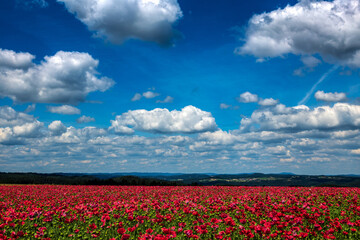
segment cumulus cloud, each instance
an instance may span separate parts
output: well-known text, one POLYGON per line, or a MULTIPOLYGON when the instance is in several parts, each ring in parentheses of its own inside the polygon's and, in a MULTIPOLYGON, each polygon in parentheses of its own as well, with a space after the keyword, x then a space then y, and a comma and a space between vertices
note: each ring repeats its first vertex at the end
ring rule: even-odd
POLYGON ((49 106, 48 109, 49 112, 54 113, 68 115, 76 115, 81 113, 80 109, 77 108, 69 105, 63 105, 61 106, 49 106))
POLYGON ((211 113, 203 111, 193 106, 186 106, 180 111, 175 110, 171 111, 167 109, 156 108, 156 109, 150 111, 144 110, 139 110, 129 111, 118 116, 116 116, 116 119, 111 121, 111 125, 110 130, 112 130, 116 133, 123 134, 132 134, 135 130, 148 132, 161 133, 192 133, 208 131, 213 131, 217 129, 217 126, 214 119, 211 114, 211 113))
POLYGON ((44 125, 32 116, 25 113, 15 111, 13 108, 6 106, 0 106, 0 143, 5 144, 11 144, 20 142, 23 140, 20 138, 31 138, 41 136, 40 128, 44 125))
POLYGON ((264 106, 273 106, 277 104, 278 104, 279 101, 272 98, 268 98, 264 99, 260 99, 258 103, 259 105, 264 106))
POLYGON ((84 116, 82 116, 76 120, 78 124, 79 123, 84 123, 95 122, 95 118, 88 116, 82 115, 84 116))
POLYGON ((319 84, 325 80, 329 75, 330 74, 335 71, 340 67, 336 65, 334 66, 321 76, 321 77, 312 87, 306 94, 302 100, 298 103, 298 105, 302 105, 306 103, 315 90, 319 84))
POLYGON ((0 71, 3 69, 26 69, 32 66, 33 66, 33 59, 35 59, 35 56, 29 53, 25 53, 21 52, 17 53, 11 50, 3 49, 0 48, 0 71))
POLYGON ((169 96, 168 96, 163 100, 158 100, 155 102, 160 103, 172 103, 174 99, 173 97, 169 96))
POLYGON ((67 128, 66 127, 61 121, 57 120, 55 121, 54 121, 50 124, 49 124, 48 128, 51 134, 52 135, 57 136, 62 134, 65 133, 67 128))
MULTIPOLYGON (((279 101, 272 98, 268 98, 264 99, 258 97, 258 95, 250 93, 248 91, 241 94, 240 95, 237 99, 239 102, 246 103, 257 103, 262 106, 273 106, 277 104, 278 104, 279 101)), ((220 106, 221 109, 225 109, 232 108, 237 109, 237 106, 233 107, 233 106, 222 103, 220 106)))
POLYGON ((245 103, 258 102, 258 96, 255 94, 253 94, 249 92, 245 92, 243 93, 236 99, 240 102, 245 103))
POLYGON ((14 138, 13 135, 12 129, 7 127, 8 128, 0 128, 0 143, 3 144, 8 144, 17 143, 14 138))
POLYGON ((94 127, 86 127, 81 129, 77 129, 73 127, 68 127, 65 132, 64 132, 60 135, 55 137, 54 139, 50 139, 50 141, 53 141, 59 143, 85 143, 89 140, 92 139, 97 139, 95 138, 106 136, 107 132, 105 129, 102 129, 94 127))
POLYGON ((218 131, 210 132, 206 132, 199 134, 199 139, 207 142, 207 144, 215 144, 213 145, 222 144, 231 144, 240 139, 239 138, 239 137, 228 132, 226 132, 222 130, 216 130, 218 131))
POLYGON ((13 129, 13 133, 16 135, 14 136, 27 137, 36 137, 40 135, 39 129, 43 126, 43 123, 40 122, 36 120, 36 121, 30 123, 26 123, 22 125, 14 126, 13 129))
MULTIPOLYGON (((142 97, 149 99, 155 98, 156 97, 160 95, 160 94, 153 91, 147 91, 141 94, 139 93, 137 93, 132 97, 131 101, 136 101, 141 100, 142 97)), ((171 97, 170 96, 166 97, 169 99, 164 99, 170 101, 171 99, 171 97)))
POLYGON ((105 91, 114 85, 114 81, 106 77, 98 78, 96 70, 99 62, 91 57, 88 53, 70 52, 59 51, 53 56, 45 56, 44 60, 39 64, 35 64, 31 61, 35 58, 31 54, 25 53, 18 53, 8 50, 0 50, 0 96, 4 97, 8 97, 17 102, 59 103, 77 103, 85 100, 86 96, 91 92, 98 91, 105 91))
POLYGON ((19 125, 24 125, 22 124, 36 122, 37 120, 32 116, 25 113, 15 111, 14 109, 8 106, 0 106, 0 127, 11 127, 19 125))
MULTIPOLYGON (((239 54, 250 54, 260 59, 277 57, 290 53, 300 55, 308 55, 319 54, 326 62, 339 64, 357 68, 360 67, 360 45, 357 39, 360 39, 360 28, 358 24, 360 20, 360 2, 357 0, 314 1, 305 0, 301 0, 293 6, 288 6, 283 9, 278 9, 271 12, 255 15, 249 20, 249 24, 246 33, 245 44, 234 51, 239 54)), ((317 63, 313 58, 310 62, 305 61, 305 64, 313 65, 317 63)))
POLYGON ((287 107, 280 104, 272 108, 261 109, 254 112, 253 113, 250 118, 244 118, 241 122, 241 129, 243 130, 256 129, 255 125, 261 130, 273 130, 298 131, 310 130, 317 129, 321 130, 340 129, 352 129, 360 127, 360 106, 343 103, 336 103, 333 107, 323 106, 311 109, 306 106, 302 105, 294 107, 287 107))
POLYGON ((121 43, 128 39, 138 39, 146 41, 152 41, 164 45, 170 45, 176 34, 171 25, 183 16, 177 0, 122 0, 124 1, 108 0, 101 1, 93 0, 57 0, 64 3, 68 11, 73 14, 92 31, 94 31, 96 36, 104 38, 114 43, 121 43))
POLYGON ((315 94, 315 96, 316 100, 321 101, 332 102, 336 102, 343 101, 347 99, 346 94, 341 92, 341 93, 336 92, 334 93, 328 92, 330 93, 326 93, 323 91, 317 91, 315 94))

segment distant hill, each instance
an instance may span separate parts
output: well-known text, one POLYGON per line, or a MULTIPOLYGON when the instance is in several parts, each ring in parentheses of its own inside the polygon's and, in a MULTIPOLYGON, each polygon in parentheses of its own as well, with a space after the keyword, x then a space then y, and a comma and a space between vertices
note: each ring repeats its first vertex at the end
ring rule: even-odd
POLYGON ((169 173, 138 173, 134 172, 128 173, 54 173, 50 174, 28 173, 10 173, 0 172, 0 184, 46 184, 81 185, 160 185, 158 186, 183 185, 216 186, 216 185, 227 186, 303 186, 307 187, 314 186, 354 187, 360 187, 360 175, 338 175, 334 176, 318 175, 298 175, 291 173, 265 174, 261 173, 220 174, 208 173, 189 174, 169 173))
POLYGON ((0 173, 0 184, 47 184, 70 185, 143 185, 147 186, 156 185, 161 186, 178 185, 182 182, 174 182, 153 178, 145 178, 134 176, 129 175, 121 176, 112 176, 105 174, 101 174, 101 178, 96 175, 75 173, 66 174, 66 173, 41 174, 37 173, 0 173))

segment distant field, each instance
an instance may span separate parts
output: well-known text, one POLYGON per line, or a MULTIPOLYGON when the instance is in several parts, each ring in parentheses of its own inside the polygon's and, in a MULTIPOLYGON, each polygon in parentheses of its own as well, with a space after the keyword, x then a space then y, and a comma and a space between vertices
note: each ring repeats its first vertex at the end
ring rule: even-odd
POLYGON ((360 239, 360 188, 253 187, 213 187, 169 186, 165 187, 147 186, 69 186, 47 185, 1 185, 0 190, 0 239, 104 239, 253 239, 360 239))

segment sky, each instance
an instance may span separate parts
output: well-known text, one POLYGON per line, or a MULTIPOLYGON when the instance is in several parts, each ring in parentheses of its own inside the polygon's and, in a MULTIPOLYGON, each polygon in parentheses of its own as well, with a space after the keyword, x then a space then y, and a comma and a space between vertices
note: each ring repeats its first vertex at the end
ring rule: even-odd
POLYGON ((251 1, 221 0, 11 0, 0 2, 0 171, 49 173, 54 172, 160 172, 183 173, 249 173, 254 172, 271 173, 290 172, 298 174, 360 174, 360 0, 317 1, 313 0, 257 0, 251 1))

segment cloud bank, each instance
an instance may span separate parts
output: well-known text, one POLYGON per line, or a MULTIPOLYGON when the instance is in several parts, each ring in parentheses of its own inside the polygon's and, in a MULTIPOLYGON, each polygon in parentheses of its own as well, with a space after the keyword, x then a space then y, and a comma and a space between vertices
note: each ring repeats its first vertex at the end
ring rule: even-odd
POLYGON ((336 129, 340 130, 347 129, 356 129, 360 127, 360 106, 343 103, 337 103, 333 106, 323 106, 311 109, 306 106, 302 105, 294 107, 289 107, 279 104, 272 108, 261 109, 254 112, 253 113, 250 118, 245 118, 241 120, 241 130, 254 130, 258 129, 263 130, 280 130, 296 132, 307 130, 331 130, 336 129))
POLYGON ((57 0, 64 3, 68 11, 73 14, 82 22, 87 26, 90 31, 94 31, 96 36, 101 37, 118 44, 133 38, 142 40, 155 42, 162 45, 170 45, 176 35, 172 27, 175 22, 183 16, 177 0, 124 0, 120 1, 112 0, 105 0, 101 1, 93 0, 57 0))
MULTIPOLYGON (((0 107, 0 167, 5 171, 21 171, 25 168, 29 171, 66 172, 83 171, 84 167, 90 172, 95 172, 101 169, 108 172, 117 171, 148 171, 152 169, 167 172, 195 172, 208 172, 215 169, 220 173, 232 173, 256 171, 265 172, 280 172, 290 169, 295 173, 318 174, 319 169, 323 169, 321 174, 339 174, 339 168, 345 173, 359 172, 360 151, 359 106, 342 103, 330 107, 326 106, 312 109, 305 106, 289 107, 282 105, 258 109, 247 122, 242 122, 241 126, 247 123, 261 127, 251 131, 238 130, 226 131, 219 129, 213 124, 206 124, 199 119, 212 118, 211 114, 191 106, 186 107, 180 111, 166 111, 162 109, 149 111, 137 110, 119 115, 108 129, 93 127, 76 128, 72 126, 66 126, 60 121, 52 121, 47 127, 32 116, 15 110, 10 107, 0 107), (157 133, 160 128, 163 134, 119 135, 114 133, 115 121, 128 119, 127 115, 139 123, 127 126, 157 133), (145 121, 156 117, 158 126, 147 126, 145 121), (213 127, 202 127, 203 132, 198 132, 199 128, 195 129, 194 123, 204 126, 215 126, 213 127), (171 135, 174 131, 197 134, 171 135), (287 130, 291 120, 295 123, 290 132, 287 130), (2 161, 5 157, 12 160, 2 161), (343 128, 347 125, 356 127, 343 128), (182 125, 187 121, 185 129, 182 125), (264 113, 262 118, 259 113, 264 113)), ((120 121, 118 126, 126 124, 120 121)))

